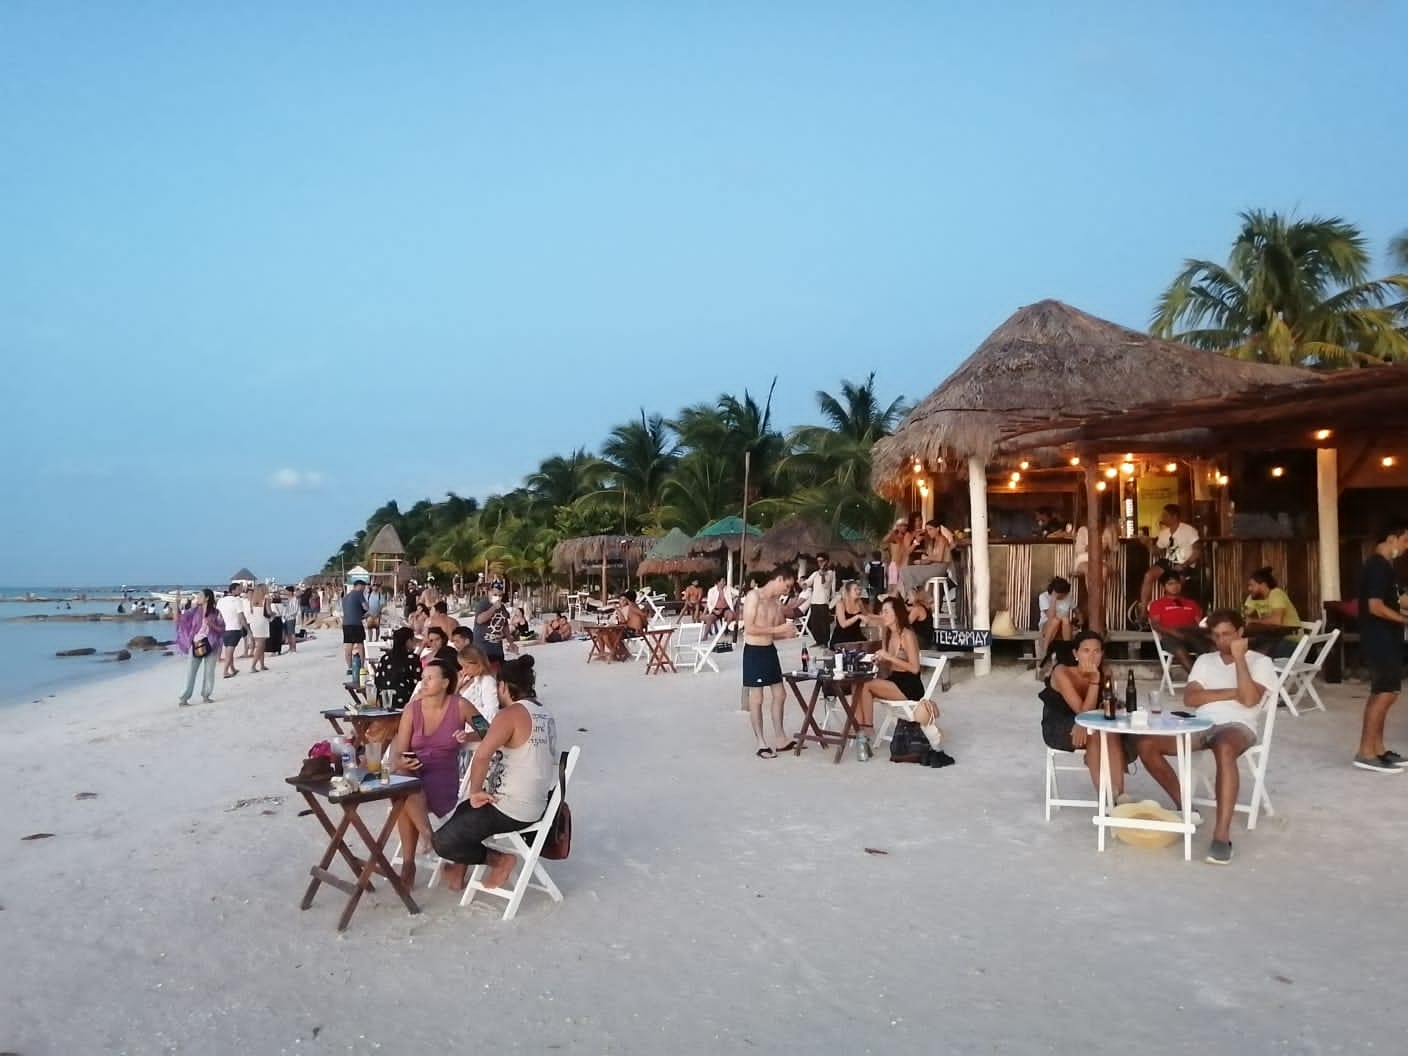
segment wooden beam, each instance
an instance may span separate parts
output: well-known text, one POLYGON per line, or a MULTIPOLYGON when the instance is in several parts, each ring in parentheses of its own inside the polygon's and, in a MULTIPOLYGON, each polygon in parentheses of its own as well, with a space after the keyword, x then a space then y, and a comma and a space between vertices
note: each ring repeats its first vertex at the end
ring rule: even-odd
POLYGON ((1101 494, 1098 488, 1100 477, 1097 458, 1092 454, 1082 453, 1087 508, 1086 515, 1088 558, 1086 577, 1087 597, 1087 627, 1103 634, 1105 630, 1105 581, 1104 558, 1101 522, 1101 494))

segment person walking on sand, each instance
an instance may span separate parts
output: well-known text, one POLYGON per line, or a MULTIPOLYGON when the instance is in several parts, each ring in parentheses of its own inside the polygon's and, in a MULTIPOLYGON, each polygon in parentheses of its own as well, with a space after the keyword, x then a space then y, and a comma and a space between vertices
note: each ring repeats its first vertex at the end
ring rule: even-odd
POLYGON ((251 674, 267 670, 266 652, 271 629, 271 614, 269 605, 267 588, 261 584, 255 587, 245 599, 244 612, 251 651, 248 655, 252 657, 251 674))
POLYGON ((176 623, 176 646, 178 651, 190 657, 185 687, 179 698, 179 704, 186 707, 190 704, 198 671, 201 676, 201 701, 211 703, 219 653, 222 647, 225 627, 212 590, 204 589, 197 604, 188 608, 172 607, 173 617, 176 623))
POLYGON ((283 641, 287 644, 289 653, 296 652, 297 638, 297 631, 301 609, 301 605, 296 588, 290 587, 285 594, 282 610, 284 629, 283 641))
POLYGON ((755 588, 744 597, 742 608, 744 646, 742 658, 743 683, 746 688, 751 726, 758 745, 755 755, 759 758, 774 759, 778 752, 796 748, 796 742, 785 738, 783 727, 785 696, 781 667, 775 644, 776 640, 796 637, 796 627, 782 615, 780 600, 795 585, 795 573, 789 566, 779 566, 771 575, 755 577, 755 588), (771 716, 776 745, 770 745, 764 738, 762 708, 764 688, 771 688, 771 716))
POLYGON ((366 584, 364 580, 358 579, 352 585, 342 600, 342 629, 344 648, 344 659, 348 674, 352 675, 353 655, 365 657, 364 643, 366 638, 364 623, 367 612, 367 606, 364 590, 366 584))
POLYGON ((241 584, 232 582, 226 594, 217 603, 217 608, 225 627, 222 639, 221 659, 223 667, 223 677, 228 678, 234 677, 238 672, 234 662, 236 649, 247 631, 243 602, 241 596, 243 589, 241 584))
POLYGON ((1386 526, 1361 570, 1358 593, 1358 616, 1361 655, 1369 673, 1369 695, 1364 709, 1360 745, 1352 764, 1357 768, 1378 773, 1395 773, 1408 766, 1408 759, 1385 747, 1384 731, 1387 714, 1398 698, 1403 682, 1404 625, 1408 623, 1408 606, 1398 584, 1393 562, 1408 549, 1408 520, 1395 519, 1386 526))
POLYGON ((367 597, 367 614, 365 625, 367 629, 369 640, 378 642, 380 635, 380 627, 384 602, 383 596, 377 587, 373 585, 367 597))
POLYGON ((820 552, 816 557, 817 567, 806 580, 805 587, 809 597, 807 628, 815 644, 824 646, 830 639, 832 609, 837 590, 836 574, 830 563, 829 555, 820 552))

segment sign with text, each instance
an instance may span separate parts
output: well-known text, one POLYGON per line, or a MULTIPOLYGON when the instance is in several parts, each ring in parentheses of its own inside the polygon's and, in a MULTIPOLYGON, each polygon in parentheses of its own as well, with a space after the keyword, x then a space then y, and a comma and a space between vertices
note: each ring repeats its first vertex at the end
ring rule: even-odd
POLYGON ((947 628, 941 627, 935 629, 935 648, 943 650, 972 650, 991 647, 991 631, 957 628, 947 628))

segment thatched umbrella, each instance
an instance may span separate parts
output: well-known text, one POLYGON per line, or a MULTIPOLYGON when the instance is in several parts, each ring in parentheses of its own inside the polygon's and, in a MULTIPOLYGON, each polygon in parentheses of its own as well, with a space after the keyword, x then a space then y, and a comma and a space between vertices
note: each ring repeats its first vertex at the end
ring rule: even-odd
POLYGON ((748 554, 750 564, 772 566, 796 561, 799 557, 825 553, 834 557, 864 558, 863 544, 845 538, 826 525, 793 515, 769 529, 749 545, 748 554))
POLYGON ((632 564, 638 564, 642 559, 646 549, 654 540, 644 536, 600 535, 564 540, 553 549, 552 562, 553 571, 573 573, 599 565, 601 573, 601 586, 603 601, 606 596, 607 563, 621 563, 628 581, 632 564))
POLYGON ((230 576, 229 582, 253 584, 256 582, 256 578, 252 572, 246 567, 242 567, 230 576))
POLYGON ((726 578, 731 584, 733 580, 733 556, 741 550, 744 536, 757 537, 763 533, 755 526, 748 524, 740 516, 729 516, 717 520, 707 525, 696 534, 691 541, 689 551, 692 555, 723 556, 726 560, 726 578))
POLYGON ((691 537, 678 528, 672 528, 666 535, 656 540, 646 553, 638 569, 640 575, 668 575, 675 576, 710 572, 718 565, 714 558, 690 555, 691 537))
MULTIPOLYGON (((1153 337, 1098 318, 1052 299, 1022 308, 999 327, 939 387, 911 411, 893 435, 876 443, 872 453, 872 485, 882 494, 894 498, 907 491, 914 463, 922 469, 943 461, 968 473, 971 506, 973 618, 976 629, 987 629, 990 616, 987 556, 987 464, 995 456, 1035 448, 1034 434, 1080 419, 1121 413, 1136 405, 1163 405, 1302 380, 1311 373, 1302 369, 1243 362, 1153 337)), ((1099 546, 1092 547, 1088 576, 1092 626, 1103 628, 1103 575, 1099 546)), ((1089 538, 1099 539, 1099 509, 1095 466, 1086 458, 1089 538)), ((976 666, 978 673, 987 673, 986 656, 976 666)))

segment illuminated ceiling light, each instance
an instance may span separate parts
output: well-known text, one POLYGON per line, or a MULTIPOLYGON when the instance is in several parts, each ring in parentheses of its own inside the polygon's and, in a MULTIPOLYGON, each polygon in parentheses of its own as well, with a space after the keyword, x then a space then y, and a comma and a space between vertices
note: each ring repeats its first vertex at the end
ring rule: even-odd
POLYGON ((1127 461, 1123 463, 1121 468, 1126 475, 1131 475, 1134 473, 1135 467, 1132 462, 1127 461))
POLYGON ((1010 476, 1010 481, 1014 483, 1021 479, 1021 473, 1013 471, 1010 476))
POLYGON ((1177 463, 1173 462, 1170 462, 1165 464, 1164 468, 1167 473, 1175 473, 1177 470, 1177 463))
POLYGON ((1217 484, 1224 486, 1228 484, 1230 478, 1225 474, 1219 474, 1216 479, 1217 484))
POLYGON ((1072 456, 1069 461, 1071 466, 1078 466, 1081 464, 1081 460, 1079 456, 1072 456))
POLYGON ((1030 463, 1026 460, 1024 460, 1019 463, 1019 470, 1025 471, 1029 469, 1030 463))
POLYGON ((1118 470, 1112 467, 1105 469, 1105 476, 1108 478, 1113 479, 1118 476, 1118 470))
POLYGON ((1321 441, 1328 440, 1332 435, 1332 431, 1329 429, 1319 429, 1314 434, 1314 438, 1321 441))
POLYGON ((1106 482, 1102 480, 1097 482, 1096 487, 1097 491, 1105 491, 1107 487, 1106 482))
POLYGON ((1270 471, 1272 478, 1280 478, 1284 476, 1286 470, 1281 466, 1273 466, 1270 471))
POLYGON ((1008 485, 1009 489, 1016 489, 1018 481, 1014 479, 1009 481, 1008 485))
POLYGON ((1395 456, 1390 455, 1382 457, 1381 464, 1384 468, 1391 468, 1396 464, 1396 460, 1395 456))

